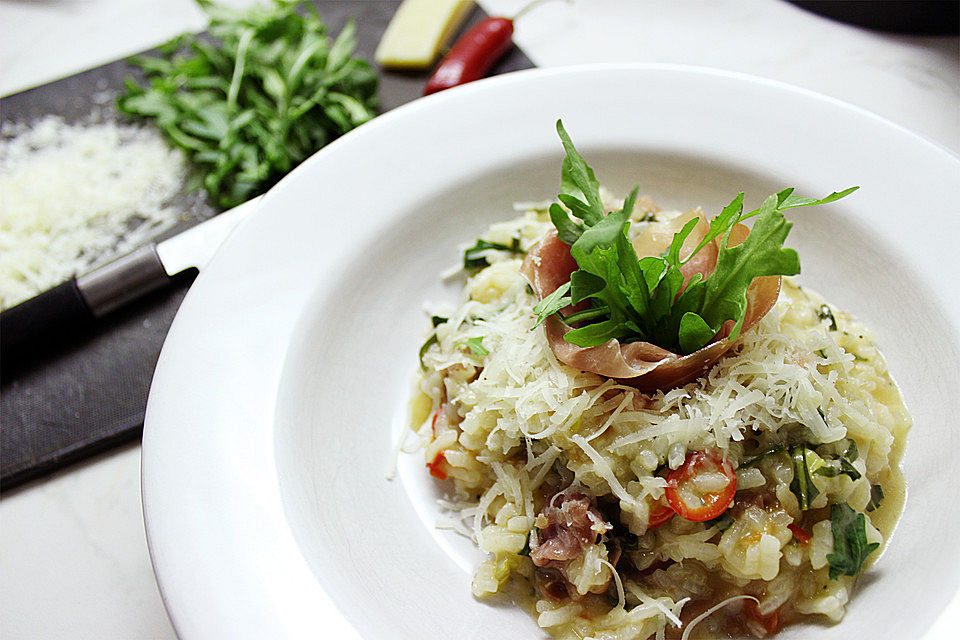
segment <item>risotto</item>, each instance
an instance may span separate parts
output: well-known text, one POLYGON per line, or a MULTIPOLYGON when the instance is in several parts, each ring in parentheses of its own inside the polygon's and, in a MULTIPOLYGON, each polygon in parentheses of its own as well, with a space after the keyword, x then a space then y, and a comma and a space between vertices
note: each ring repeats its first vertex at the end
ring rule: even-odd
MULTIPOLYGON (((568 362, 584 348, 551 334, 549 296, 537 272, 552 255, 544 249, 562 231, 555 206, 518 205, 517 218, 493 225, 465 255, 466 280, 462 301, 448 313, 434 315, 432 333, 423 348, 412 404, 412 420, 430 475, 447 483, 449 519, 441 523, 472 537, 487 557, 477 569, 471 588, 479 599, 503 593, 531 612, 539 626, 558 638, 604 639, 764 637, 805 618, 839 622, 851 596, 856 576, 878 556, 901 511, 904 491, 898 463, 910 418, 869 330, 813 292, 784 277, 762 317, 752 319, 749 307, 739 336, 731 335, 729 318, 705 345, 637 357, 626 350, 641 339, 621 334, 594 350, 619 344, 629 366, 645 370, 639 376, 607 375, 596 357, 568 362), (693 370, 664 376, 661 367, 694 358, 693 370), (698 356, 722 342, 728 343, 712 362, 698 356)), ((629 196, 623 235, 636 248, 654 235, 690 226, 703 212, 660 211, 649 199, 629 196)), ((566 331, 585 326, 602 310, 597 298, 555 304, 566 331)), ((605 212, 627 208, 598 188, 605 212)), ((722 269, 722 254, 715 269, 700 270, 704 281, 722 269)), ((563 277, 578 281, 572 261, 563 277)), ((561 197, 567 212, 577 213, 576 205, 561 197)))

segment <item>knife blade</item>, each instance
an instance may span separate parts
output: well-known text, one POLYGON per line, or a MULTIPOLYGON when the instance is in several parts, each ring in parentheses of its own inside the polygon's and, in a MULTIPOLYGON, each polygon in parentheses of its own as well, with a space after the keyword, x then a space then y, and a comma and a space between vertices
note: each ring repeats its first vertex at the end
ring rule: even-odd
POLYGON ((62 341, 64 336, 91 329, 97 322, 117 309, 146 294, 171 284, 172 277, 191 268, 203 269, 233 229, 255 209, 259 201, 258 197, 204 221, 164 241, 145 245, 111 262, 59 285, 0 313, 0 364, 5 372, 22 364, 26 355, 52 342, 62 341))

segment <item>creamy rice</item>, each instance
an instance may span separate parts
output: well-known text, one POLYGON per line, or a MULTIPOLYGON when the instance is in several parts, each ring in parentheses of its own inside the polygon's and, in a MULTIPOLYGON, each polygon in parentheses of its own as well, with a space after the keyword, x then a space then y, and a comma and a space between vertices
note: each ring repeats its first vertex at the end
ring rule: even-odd
MULTIPOLYGON (((856 575, 830 576, 835 532, 831 505, 845 505, 864 517, 866 542, 884 545, 902 508, 904 490, 897 463, 911 420, 869 329, 795 282, 785 279, 775 308, 702 378, 679 388, 645 394, 630 386, 558 362, 531 310, 537 301, 520 271, 522 256, 492 249, 483 254, 489 265, 468 275, 460 305, 439 320, 423 355, 412 404, 412 420, 431 474, 448 482, 450 518, 443 523, 471 535, 488 557, 476 570, 472 591, 479 599, 502 593, 514 598, 535 616, 539 625, 558 638, 634 639, 686 636, 691 623, 716 605, 729 601, 698 622, 691 637, 717 637, 727 633, 764 636, 805 617, 839 622, 851 597, 856 575), (695 522, 671 513, 665 523, 656 523, 670 475, 699 452, 716 452, 736 471, 736 495, 721 516, 695 522), (547 504, 588 503, 586 543, 573 559, 532 561, 550 526, 547 504), (814 497, 802 510, 794 484, 798 450, 811 471, 814 497), (878 485, 885 497, 872 511, 871 497, 878 498, 878 485)), ((495 224, 483 239, 527 252, 552 226, 544 209, 530 206, 512 221, 495 224)), ((634 212, 633 235, 652 217, 670 216, 643 198, 634 212)), ((707 492, 724 477, 705 473, 697 477, 707 492)), ((878 548, 867 557, 867 566, 880 554, 878 548)))

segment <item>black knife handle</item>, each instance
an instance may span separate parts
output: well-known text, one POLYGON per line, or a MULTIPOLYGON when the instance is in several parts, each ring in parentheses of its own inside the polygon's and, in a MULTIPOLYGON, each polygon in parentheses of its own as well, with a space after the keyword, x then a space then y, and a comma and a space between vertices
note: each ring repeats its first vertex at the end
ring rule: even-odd
POLYGON ((17 365, 32 351, 45 349, 50 342, 59 342, 67 335, 86 330, 93 326, 95 317, 81 293, 74 278, 0 313, 0 365, 4 370, 17 365))
POLYGON ((154 245, 147 245, 79 277, 73 279, 2 312, 0 316, 0 364, 6 380, 8 372, 28 363, 31 359, 93 328, 97 320, 141 296, 171 283, 158 256, 154 245))

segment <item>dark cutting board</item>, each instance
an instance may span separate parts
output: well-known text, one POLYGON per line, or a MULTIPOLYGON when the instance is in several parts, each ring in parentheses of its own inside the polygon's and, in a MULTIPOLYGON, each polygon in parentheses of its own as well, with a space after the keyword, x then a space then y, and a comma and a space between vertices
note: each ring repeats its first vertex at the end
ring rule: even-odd
MULTIPOLYGON (((154 294, 114 314, 93 334, 46 347, 27 365, 16 370, 0 369, 0 490, 7 490, 127 441, 141 437, 148 390, 165 335, 192 279, 187 275, 171 289, 154 294)), ((135 71, 123 61, 118 61, 0 99, 0 122, 29 122, 47 114, 58 114, 68 122, 121 120, 112 102, 97 97, 120 88, 124 78, 135 71)), ((371 61, 378 41, 400 1, 392 0, 362 2, 322 0, 315 2, 323 18, 335 35, 351 17, 358 23, 358 54, 371 61)), ((379 71, 381 112, 419 98, 428 73, 407 74, 379 71)), ((186 212, 187 221, 165 234, 173 234, 216 213, 200 196, 182 193, 173 202, 186 212)), ((493 74, 533 67, 531 61, 515 46, 493 70, 493 74)), ((474 9, 465 28, 485 17, 481 9, 474 9)))

